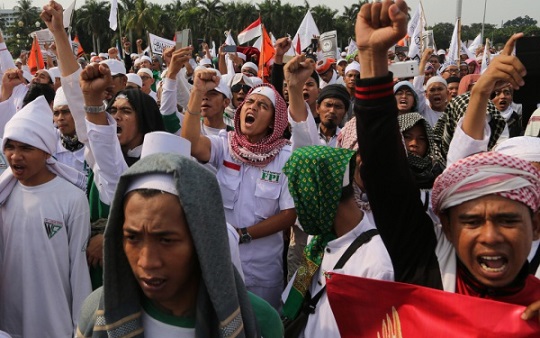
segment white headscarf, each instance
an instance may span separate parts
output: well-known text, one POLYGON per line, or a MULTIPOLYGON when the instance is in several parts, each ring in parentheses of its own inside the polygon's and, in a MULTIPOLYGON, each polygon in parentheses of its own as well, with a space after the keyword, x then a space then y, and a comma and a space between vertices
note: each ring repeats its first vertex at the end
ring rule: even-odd
MULTIPOLYGON (((4 132, 4 137, 2 141, 2 152, 8 139, 11 140, 28 144, 41 150, 51 155, 55 155, 58 138, 52 122, 52 112, 49 105, 42 95, 25 106, 6 124, 4 132)), ((51 156, 47 161, 47 167, 53 173, 65 179, 83 190, 86 188, 86 179, 85 175, 77 170, 57 161, 51 156)), ((10 167, 0 177, 0 206, 4 203, 15 186, 17 180, 13 175, 10 167)))

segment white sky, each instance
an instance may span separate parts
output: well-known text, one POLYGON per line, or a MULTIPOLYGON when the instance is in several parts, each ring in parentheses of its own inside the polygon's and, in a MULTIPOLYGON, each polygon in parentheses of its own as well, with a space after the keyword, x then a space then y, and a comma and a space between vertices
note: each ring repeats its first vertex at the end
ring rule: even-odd
MULTIPOLYGON (((529 15, 540 23, 540 1, 536 0, 462 0, 463 4, 462 15, 462 24, 481 23, 482 21, 484 6, 484 1, 487 1, 486 19, 486 23, 492 23, 500 26, 501 20, 506 21, 521 16, 529 15)), ((457 0, 423 0, 424 9, 427 20, 430 26, 440 22, 446 22, 455 23, 456 14, 457 0)), ((349 0, 335 0, 331 1, 323 0, 308 0, 311 6, 323 4, 335 9, 338 9, 341 13, 345 5, 349 6, 354 2, 349 0)), ((11 8, 16 5, 16 0, 0 0, 0 8, 11 8)), ((419 4, 418 0, 408 1, 409 8, 410 6, 413 13, 419 4)), ((48 0, 33 0, 35 6, 42 7, 48 0)), ((288 2, 295 4, 302 5, 304 0, 282 0, 282 3, 288 2)), ((169 0, 150 0, 150 2, 164 4, 170 2, 169 0)), ((71 2, 71 0, 58 0, 66 8, 71 2)), ((77 8, 84 4, 84 0, 77 0, 77 8)), ((250 2, 254 4, 262 0, 255 0, 250 2)))

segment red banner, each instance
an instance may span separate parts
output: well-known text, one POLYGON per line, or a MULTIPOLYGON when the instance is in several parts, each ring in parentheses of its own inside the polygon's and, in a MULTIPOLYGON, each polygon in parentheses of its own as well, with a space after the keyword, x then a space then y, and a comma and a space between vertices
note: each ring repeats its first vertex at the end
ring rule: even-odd
POLYGON ((407 284, 382 281, 331 273, 327 282, 328 298, 342 338, 357 337, 382 338, 430 338, 449 337, 472 338, 495 338, 510 337, 515 338, 540 337, 540 325, 537 319, 525 321, 519 317, 526 307, 463 295, 407 284))

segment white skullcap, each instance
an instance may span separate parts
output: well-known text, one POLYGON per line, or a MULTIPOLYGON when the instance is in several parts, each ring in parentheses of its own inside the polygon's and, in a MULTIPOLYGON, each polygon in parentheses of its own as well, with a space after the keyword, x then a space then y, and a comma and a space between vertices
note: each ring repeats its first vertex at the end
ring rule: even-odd
POLYGON ((241 68, 242 71, 247 68, 249 68, 254 69, 257 73, 258 71, 259 70, 257 65, 256 65, 252 62, 246 62, 241 68))
POLYGON ((108 60, 101 61, 100 64, 106 64, 109 68, 111 72, 111 76, 114 76, 119 74, 126 75, 126 69, 124 63, 120 61, 112 59, 106 59, 108 60))
POLYGON ((263 83, 263 80, 261 78, 257 77, 252 77, 250 78, 253 84, 253 86, 256 86, 263 83))
POLYGON ((141 189, 151 189, 160 190, 177 196, 179 195, 172 174, 153 173, 155 174, 149 174, 139 175, 132 178, 130 183, 124 194, 125 195, 134 190, 141 189))
POLYGON ((51 76, 52 81, 54 82, 56 78, 61 78, 61 76, 60 71, 58 67, 53 67, 48 69, 49 73, 51 76))
POLYGON ((25 70, 23 70, 23 76, 27 82, 31 82, 33 78, 33 76, 29 71, 25 70))
POLYGON ((51 155, 56 153, 57 136, 53 125, 51 109, 44 96, 40 96, 19 110, 5 125, 4 136, 2 143, 3 150, 8 139, 27 144, 39 149, 51 155))
POLYGON ((145 55, 141 56, 140 59, 141 63, 143 61, 147 61, 151 63, 152 61, 150 57, 145 55))
POLYGON ((252 89, 250 96, 254 94, 259 94, 264 96, 268 98, 272 103, 275 108, 276 104, 276 101, 275 94, 274 90, 269 87, 263 86, 252 89))
POLYGON ((447 87, 447 83, 445 79, 440 76, 432 76, 428 81, 426 85, 426 88, 429 88, 431 84, 436 83, 440 83, 447 87))
POLYGON ((231 99, 232 95, 232 93, 229 86, 227 84, 223 79, 224 78, 220 78, 220 80, 219 85, 214 89, 217 91, 221 93, 227 97, 229 99, 231 99))
POLYGON ((153 74, 151 70, 147 68, 142 68, 138 70, 137 74, 140 75, 142 73, 144 73, 150 76, 151 77, 153 77, 153 74))
POLYGON ((212 61, 209 59, 205 57, 200 60, 199 65, 203 66, 208 65, 212 65, 212 61))
POLYGON ((171 153, 189 157, 191 156, 191 142, 186 139, 168 132, 158 131, 145 134, 141 152, 141 159, 149 155, 157 153, 171 153))
POLYGON ((520 136, 507 139, 494 147, 494 151, 519 158, 525 160, 529 162, 540 162, 540 138, 536 137, 526 136, 520 136))
POLYGON ((132 83, 136 85, 140 88, 142 87, 142 80, 140 76, 136 74, 132 73, 130 73, 126 75, 127 77, 127 82, 132 83))
POLYGON ((108 59, 108 53, 99 53, 98 56, 103 59, 108 59))
POLYGON ((360 64, 358 62, 354 61, 353 60, 345 69, 344 75, 345 74, 352 70, 356 70, 356 71, 360 72, 360 64))
POLYGON ((59 107, 68 105, 68 102, 66 96, 62 87, 60 87, 56 92, 53 105, 53 109, 57 109, 59 107))
POLYGON ((255 86, 254 85, 252 80, 252 76, 251 78, 241 73, 236 73, 233 78, 230 86, 232 87, 234 85, 238 83, 243 80, 245 84, 251 87, 255 86))
POLYGON ((243 60, 246 61, 247 57, 246 54, 245 54, 241 52, 237 52, 237 56, 243 60))

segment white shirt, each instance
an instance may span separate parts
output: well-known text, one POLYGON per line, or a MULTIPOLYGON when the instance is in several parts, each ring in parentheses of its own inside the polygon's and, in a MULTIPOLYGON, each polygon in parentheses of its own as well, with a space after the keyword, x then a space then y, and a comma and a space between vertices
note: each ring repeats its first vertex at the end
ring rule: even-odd
MULTIPOLYGON (((310 292, 312 296, 318 293, 326 283, 325 273, 333 271, 344 274, 361 277, 390 281, 394 281, 394 274, 392 262, 381 238, 379 235, 373 237, 369 242, 362 245, 357 250, 349 259, 345 264, 342 269, 334 270, 335 265, 355 239, 364 232, 376 228, 368 217, 364 217, 360 223, 353 229, 344 235, 332 241, 327 244, 321 265, 317 273, 313 276, 310 292)), ((301 337, 319 337, 323 338, 334 337, 340 337, 338 328, 329 303, 326 292, 325 292, 318 301, 315 313, 310 315, 304 333, 301 337)))
POLYGON ((154 318, 148 314, 143 309, 142 314, 142 320, 144 329, 144 333, 145 337, 160 337, 191 338, 195 338, 195 328, 187 328, 171 325, 160 321, 154 318))
MULTIPOLYGON (((241 164, 233 160, 229 151, 228 135, 223 129, 218 136, 209 136, 211 143, 211 155, 209 163, 218 169, 217 178, 219 183, 227 222, 236 228, 247 228, 277 214, 283 210, 294 208, 294 202, 288 190, 288 180, 282 169, 291 154, 291 146, 285 146, 270 164, 262 168, 241 164)), ((283 279, 282 257, 283 245, 282 231, 262 238, 255 239, 248 243, 239 245, 246 286, 252 286, 274 287, 282 285, 283 279)))
POLYGON ((307 117, 305 121, 295 122, 291 116, 289 108, 288 111, 288 120, 291 127, 291 141, 293 150, 306 146, 317 145, 324 145, 332 147, 337 147, 337 138, 341 130, 338 126, 336 133, 328 142, 320 130, 320 126, 317 127, 315 120, 307 103, 305 103, 307 111, 307 117))
POLYGON ((74 331, 84 299, 91 293, 91 286, 86 256, 86 246, 90 233, 89 206, 84 192, 60 177, 38 186, 27 187, 17 183, 6 202, 0 209, 0 330, 8 332, 14 337, 73 337, 74 331))

